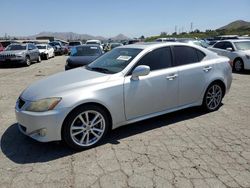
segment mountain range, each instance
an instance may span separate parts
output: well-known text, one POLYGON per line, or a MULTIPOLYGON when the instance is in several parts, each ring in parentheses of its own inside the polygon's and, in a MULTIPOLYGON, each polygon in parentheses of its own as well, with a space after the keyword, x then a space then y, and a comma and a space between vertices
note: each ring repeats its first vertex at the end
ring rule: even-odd
POLYGON ((130 38, 122 34, 120 34, 116 36, 109 38, 108 38, 101 36, 94 36, 87 34, 80 34, 72 32, 41 32, 35 35, 30 36, 27 38, 34 39, 37 37, 44 36, 52 36, 56 38, 58 38, 64 40, 86 40, 90 39, 107 40, 109 39, 117 41, 123 40, 127 40, 130 39, 130 38))
POLYGON ((218 30, 243 30, 250 29, 250 22, 245 21, 241 20, 237 20, 235 21, 230 23, 224 26, 217 29, 218 30))

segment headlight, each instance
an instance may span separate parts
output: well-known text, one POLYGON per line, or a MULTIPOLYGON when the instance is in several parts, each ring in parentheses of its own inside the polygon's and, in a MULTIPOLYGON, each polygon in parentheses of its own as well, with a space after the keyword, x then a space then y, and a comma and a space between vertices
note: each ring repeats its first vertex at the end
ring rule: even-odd
POLYGON ((37 100, 39 101, 30 102, 30 103, 25 110, 27 111, 38 112, 43 112, 51 110, 53 110, 56 106, 61 100, 61 98, 46 98, 48 99, 37 100))
POLYGON ((247 57, 245 58, 250 59, 250 56, 248 55, 245 56, 247 57))

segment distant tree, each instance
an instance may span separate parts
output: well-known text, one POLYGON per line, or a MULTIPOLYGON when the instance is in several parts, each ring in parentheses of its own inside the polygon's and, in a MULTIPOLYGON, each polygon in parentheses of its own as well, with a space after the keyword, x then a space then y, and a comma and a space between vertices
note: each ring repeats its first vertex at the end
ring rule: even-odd
POLYGON ((146 39, 145 38, 143 34, 140 38, 142 40, 146 39))
POLYGON ((167 32, 161 32, 160 36, 166 36, 167 34, 167 32))
POLYGON ((177 32, 173 32, 172 35, 177 35, 177 32))
POLYGON ((200 33, 200 30, 199 29, 195 29, 194 32, 195 33, 200 33))

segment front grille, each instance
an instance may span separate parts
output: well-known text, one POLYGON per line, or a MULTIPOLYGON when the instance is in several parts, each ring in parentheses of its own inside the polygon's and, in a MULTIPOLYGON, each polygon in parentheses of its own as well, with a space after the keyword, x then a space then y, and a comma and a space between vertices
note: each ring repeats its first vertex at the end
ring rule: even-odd
POLYGON ((8 58, 15 57, 15 54, 4 54, 0 55, 1 58, 8 58))
POLYGON ((24 106, 25 102, 25 101, 20 98, 19 97, 18 106, 19 110, 20 109, 24 106))

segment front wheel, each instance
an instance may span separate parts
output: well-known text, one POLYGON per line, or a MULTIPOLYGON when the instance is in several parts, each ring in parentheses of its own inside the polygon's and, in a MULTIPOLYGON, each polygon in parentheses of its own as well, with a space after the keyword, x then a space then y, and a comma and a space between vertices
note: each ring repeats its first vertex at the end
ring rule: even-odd
POLYGON ((31 65, 31 61, 28 55, 25 60, 25 64, 26 66, 30 66, 31 65))
POLYGON ((110 125, 110 122, 106 111, 103 109, 97 106, 93 105, 85 105, 87 106, 82 106, 72 111, 66 119, 63 125, 62 132, 62 137, 64 141, 65 141, 67 145, 76 150, 80 150, 92 148, 102 141, 106 134, 110 125))
POLYGON ((39 54, 37 61, 37 63, 40 63, 41 61, 41 56, 39 54))
POLYGON ((221 104, 223 96, 223 91, 221 85, 214 83, 209 86, 205 94, 203 101, 203 107, 204 107, 206 111, 210 112, 218 110, 221 104))

